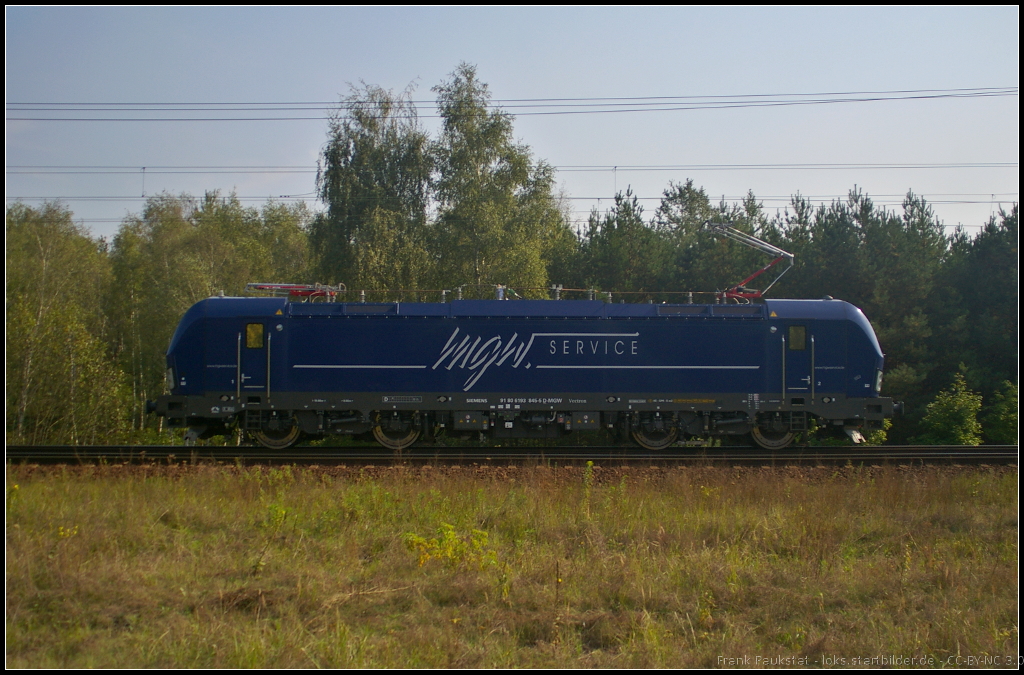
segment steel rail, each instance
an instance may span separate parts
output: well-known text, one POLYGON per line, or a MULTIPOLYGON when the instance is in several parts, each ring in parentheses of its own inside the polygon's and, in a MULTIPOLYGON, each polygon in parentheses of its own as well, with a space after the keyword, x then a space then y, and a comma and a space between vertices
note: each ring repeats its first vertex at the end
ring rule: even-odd
POLYGON ((7 445, 5 452, 6 462, 49 464, 238 462, 246 464, 392 464, 396 463, 425 464, 433 463, 456 464, 579 463, 590 461, 604 465, 651 463, 663 464, 726 463, 749 465, 878 464, 1016 464, 1019 456, 1018 445, 968 446, 830 446, 792 447, 778 452, 745 446, 706 447, 677 445, 656 453, 631 446, 573 446, 511 447, 476 446, 454 447, 419 444, 400 452, 391 452, 376 445, 331 447, 297 446, 284 451, 252 446, 142 446, 138 445, 54 446, 7 445))

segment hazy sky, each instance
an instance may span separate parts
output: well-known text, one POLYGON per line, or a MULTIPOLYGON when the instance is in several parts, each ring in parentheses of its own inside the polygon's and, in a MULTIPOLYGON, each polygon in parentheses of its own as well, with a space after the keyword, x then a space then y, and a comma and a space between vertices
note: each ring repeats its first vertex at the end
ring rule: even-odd
POLYGON ((61 198, 96 235, 111 236, 124 215, 140 211, 143 194, 233 192, 253 206, 272 198, 313 200, 316 160, 327 136, 324 107, 214 111, 209 104, 335 103, 361 81, 400 91, 412 85, 425 127, 437 129, 432 87, 445 80, 461 61, 476 65, 479 77, 515 119, 515 134, 539 158, 558 168, 557 180, 580 220, 595 206, 606 208, 616 191, 632 187, 651 215, 668 183, 691 179, 714 199, 738 200, 750 189, 772 214, 796 193, 827 203, 858 186, 877 202, 897 206, 909 189, 928 198, 947 225, 965 224, 973 232, 1000 208, 1019 201, 1019 12, 1018 7, 958 8, 339 8, 6 8, 6 197, 35 205, 43 198, 61 198), (68 104, 206 104, 193 111, 77 110, 68 104), (554 109, 525 99, 626 99, 658 96, 668 111, 635 111, 654 100, 569 101, 554 109), (890 100, 750 107, 749 103, 839 99, 885 98, 890 100), (228 117, 235 121, 123 121, 142 118, 228 117), (694 103, 716 101, 745 106, 694 110, 694 103), (241 117, 309 118, 237 122, 241 117), (41 121, 85 117, 118 121, 41 121))

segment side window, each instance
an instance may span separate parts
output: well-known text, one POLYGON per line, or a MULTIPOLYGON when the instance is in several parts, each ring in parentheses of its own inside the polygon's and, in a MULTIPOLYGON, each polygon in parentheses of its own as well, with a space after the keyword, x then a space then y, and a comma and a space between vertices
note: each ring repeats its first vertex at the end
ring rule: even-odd
POLYGON ((789 350, 805 350, 806 346, 806 327, 794 325, 789 327, 789 350))
POLYGON ((246 348, 258 349, 263 347, 264 341, 264 328, 263 324, 257 323, 251 323, 246 325, 246 348))

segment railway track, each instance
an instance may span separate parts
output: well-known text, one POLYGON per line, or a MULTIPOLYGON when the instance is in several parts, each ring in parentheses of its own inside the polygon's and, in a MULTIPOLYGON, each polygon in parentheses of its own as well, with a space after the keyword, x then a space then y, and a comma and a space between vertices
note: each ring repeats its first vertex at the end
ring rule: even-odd
POLYGON ((824 446, 796 448, 775 452, 744 446, 707 447, 675 446, 657 453, 630 446, 528 447, 462 447, 414 446, 400 453, 393 453, 375 445, 326 448, 300 447, 279 451, 250 446, 142 446, 120 445, 88 446, 11 446, 5 448, 6 461, 12 463, 59 464, 124 463, 178 463, 223 462, 254 464, 339 465, 348 464, 467 464, 488 465, 551 462, 572 464, 590 461, 603 465, 648 464, 712 464, 721 463, 751 465, 884 464, 1017 464, 1018 445, 966 446, 824 446))

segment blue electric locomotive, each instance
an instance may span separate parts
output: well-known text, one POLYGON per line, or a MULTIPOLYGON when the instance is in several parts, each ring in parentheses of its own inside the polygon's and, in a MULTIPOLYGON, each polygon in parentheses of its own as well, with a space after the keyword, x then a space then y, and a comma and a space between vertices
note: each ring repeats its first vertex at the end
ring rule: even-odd
POLYGON ((494 438, 551 438, 576 430, 608 429, 649 449, 665 448, 682 438, 748 435, 763 448, 782 449, 813 422, 842 429, 858 441, 862 429, 878 428, 893 411, 893 400, 879 396, 884 358, 870 323, 858 308, 839 300, 768 300, 761 304, 614 304, 591 300, 459 300, 443 303, 290 302, 283 298, 213 298, 196 303, 182 318, 167 352, 169 392, 151 406, 172 427, 188 427, 191 437, 204 437, 240 428, 270 448, 286 448, 304 436, 371 433, 385 448, 400 449, 442 430, 457 434, 482 432, 494 438))

